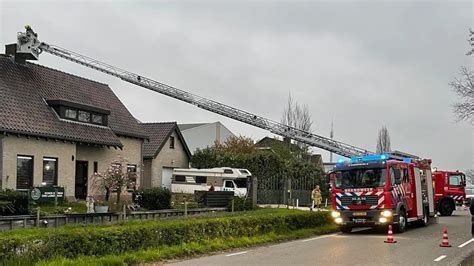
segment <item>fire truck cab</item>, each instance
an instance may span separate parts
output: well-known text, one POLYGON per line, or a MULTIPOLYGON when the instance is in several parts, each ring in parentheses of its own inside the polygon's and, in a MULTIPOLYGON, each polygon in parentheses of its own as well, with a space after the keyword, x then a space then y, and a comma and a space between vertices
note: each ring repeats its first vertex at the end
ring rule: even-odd
POLYGON ((435 201, 436 210, 443 216, 450 216, 456 208, 456 203, 461 204, 465 202, 466 196, 465 189, 466 183, 465 174, 461 172, 457 171, 456 172, 450 171, 442 171, 436 170, 432 173, 433 185, 435 192, 434 203, 435 201))
POLYGON ((428 224, 429 217, 434 215, 433 188, 431 169, 431 160, 416 160, 409 158, 402 160, 392 160, 389 154, 381 154, 379 155, 370 155, 359 157, 354 157, 349 161, 339 160, 329 175, 331 184, 332 202, 332 216, 335 223, 339 225, 342 232, 351 232, 354 227, 373 227, 393 225, 396 232, 404 232, 408 223, 417 222, 424 226, 428 224))

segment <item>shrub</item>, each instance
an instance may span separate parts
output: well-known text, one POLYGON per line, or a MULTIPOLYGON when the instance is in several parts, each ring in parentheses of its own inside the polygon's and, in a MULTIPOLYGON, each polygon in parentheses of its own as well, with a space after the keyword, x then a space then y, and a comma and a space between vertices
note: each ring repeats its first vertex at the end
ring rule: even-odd
POLYGON ((29 214, 29 202, 28 193, 23 192, 19 192, 7 189, 0 192, 0 215, 20 215, 29 214))
POLYGON ((201 242, 217 239, 227 239, 233 237, 251 237, 271 233, 282 233, 298 229, 313 228, 330 223, 328 212, 313 212, 273 210, 269 212, 264 210, 236 216, 229 216, 213 218, 160 221, 148 221, 132 222, 120 225, 102 226, 71 227, 43 230, 27 230, 7 233, 0 235, 0 263, 13 260, 34 262, 43 259, 50 259, 56 257, 76 258, 81 255, 90 256, 99 256, 119 254, 130 251, 167 246, 174 246, 184 243, 201 242))
POLYGON ((169 189, 161 187, 157 187, 155 188, 141 189, 134 192, 133 197, 134 201, 140 205, 141 207, 149 210, 153 210, 170 209, 171 207, 171 193, 169 189))
MULTIPOLYGON (((252 200, 250 198, 246 198, 235 196, 233 197, 234 203, 234 211, 240 211, 253 210, 257 208, 254 204, 253 206, 252 200)), ((228 205, 227 206, 227 210, 230 211, 232 210, 232 201, 229 201, 228 205)))

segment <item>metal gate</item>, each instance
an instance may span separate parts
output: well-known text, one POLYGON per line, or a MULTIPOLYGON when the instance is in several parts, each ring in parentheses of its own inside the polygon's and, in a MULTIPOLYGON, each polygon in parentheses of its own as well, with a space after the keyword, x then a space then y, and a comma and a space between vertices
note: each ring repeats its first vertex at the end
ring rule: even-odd
POLYGON ((295 179, 291 179, 284 176, 273 176, 268 178, 258 178, 257 197, 257 204, 291 204, 298 199, 300 206, 310 206, 312 201, 311 197, 311 193, 317 183, 316 178, 302 177, 295 179))

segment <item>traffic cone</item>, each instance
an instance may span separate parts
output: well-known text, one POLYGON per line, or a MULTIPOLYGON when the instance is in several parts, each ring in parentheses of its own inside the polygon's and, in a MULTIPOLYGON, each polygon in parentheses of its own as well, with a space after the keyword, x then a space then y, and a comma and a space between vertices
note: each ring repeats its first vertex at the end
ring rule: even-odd
POLYGON ((451 246, 448 241, 448 236, 447 229, 445 226, 443 229, 443 237, 442 241, 439 246, 442 247, 451 247, 451 246))
POLYGON ((393 239, 392 225, 389 225, 388 228, 388 236, 386 241, 383 242, 387 243, 396 243, 398 242, 393 239))

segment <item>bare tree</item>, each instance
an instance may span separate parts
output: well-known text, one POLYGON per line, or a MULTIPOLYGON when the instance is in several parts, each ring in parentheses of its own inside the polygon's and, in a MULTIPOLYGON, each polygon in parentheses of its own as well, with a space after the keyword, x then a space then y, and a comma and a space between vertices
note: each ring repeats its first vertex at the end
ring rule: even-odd
MULTIPOLYGON (((287 104, 283 112, 281 123, 288 125, 288 126, 308 132, 312 132, 312 124, 313 124, 311 116, 309 109, 306 105, 300 106, 297 102, 293 102, 291 95, 289 93, 287 104)), ((301 149, 305 153, 307 153, 309 149, 308 145, 301 143, 297 142, 297 144, 301 149)))
POLYGON ((390 136, 388 130, 384 125, 379 132, 378 135, 376 150, 376 152, 380 154, 383 153, 390 152, 391 150, 390 136))
POLYGON ((312 120, 311 115, 307 106, 307 105, 300 106, 297 102, 294 103, 290 93, 289 93, 287 104, 283 112, 281 123, 285 124, 292 127, 308 132, 312 132, 312 120))
POLYGON ((474 186, 474 169, 469 169, 465 171, 466 183, 471 186, 474 186))
MULTIPOLYGON (((474 72, 466 67, 461 67, 460 72, 462 78, 457 78, 453 81, 448 84, 454 92, 458 95, 459 101, 453 104, 454 113, 456 114, 458 121, 464 120, 469 122, 474 125, 474 72)), ((471 28, 469 31, 469 37, 468 41, 471 47, 471 48, 466 55, 470 56, 474 56, 474 32, 471 28)))
POLYGON ((454 111, 459 121, 465 120, 471 122, 469 123, 474 124, 474 71, 472 71, 466 67, 461 67, 460 72, 462 78, 457 78, 453 81, 448 84, 452 89, 459 97, 459 101, 453 105, 454 111))

